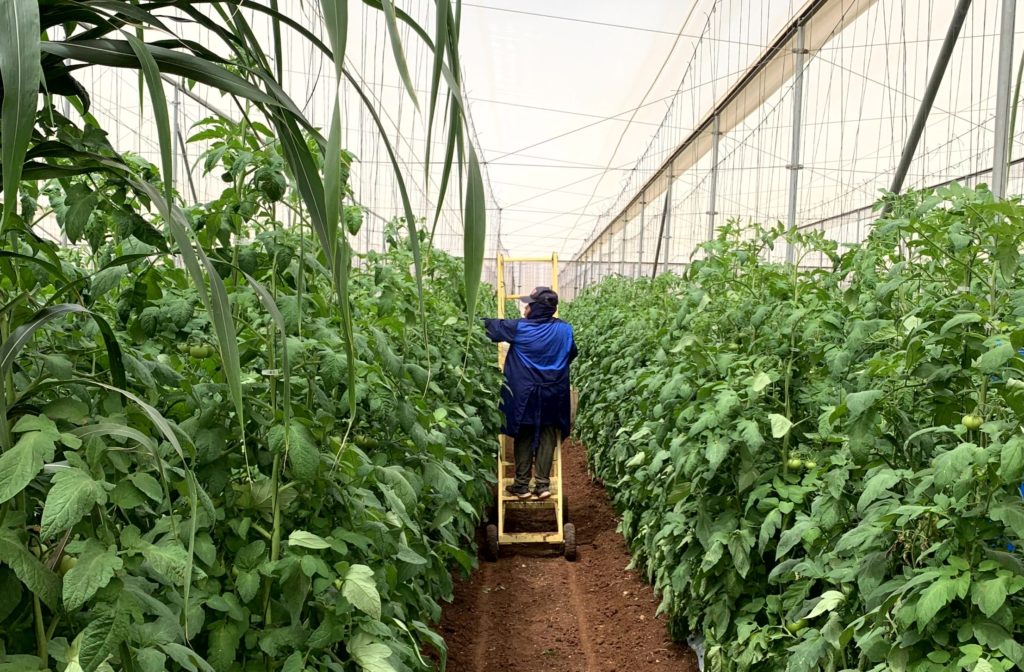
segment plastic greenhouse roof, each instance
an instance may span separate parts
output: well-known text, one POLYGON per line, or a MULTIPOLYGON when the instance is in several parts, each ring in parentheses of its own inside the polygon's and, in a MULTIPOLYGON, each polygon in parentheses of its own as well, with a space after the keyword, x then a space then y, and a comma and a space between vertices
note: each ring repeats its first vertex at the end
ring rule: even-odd
MULTIPOLYGON (((461 53, 466 98, 489 189, 488 258, 499 248, 516 255, 556 252, 565 260, 580 250, 624 205, 809 0, 469 0, 462 3, 461 53)), ((953 1, 823 0, 858 6, 858 18, 810 59, 807 68, 797 224, 813 224, 841 212, 869 205, 891 175, 952 12, 953 1)), ((975 0, 907 182, 909 187, 929 184, 990 168, 1000 0, 975 0)), ((792 114, 791 83, 785 82, 723 139, 717 211, 720 217, 754 218, 770 223, 785 217, 792 114)), ((433 211, 439 170, 423 178, 427 121, 406 96, 395 67, 381 12, 355 0, 350 3, 348 64, 377 106, 407 176, 414 208, 427 217, 433 211)), ((357 201, 368 209, 367 223, 356 244, 358 250, 380 246, 385 222, 401 215, 394 178, 378 132, 356 94, 344 85, 344 146, 359 158, 351 177, 357 201)), ((138 79, 131 71, 92 67, 80 73, 115 147, 159 161, 152 116, 139 106, 138 79)), ((327 125, 335 85, 330 63, 296 35, 285 30, 286 89, 316 126, 327 125)), ((678 177, 672 203, 674 258, 684 262, 706 229, 710 157, 704 156, 687 174, 678 177)), ((187 138, 194 124, 217 108, 236 114, 231 101, 199 85, 188 93, 174 93, 175 78, 165 78, 178 129, 187 138)), ((184 195, 191 175, 198 201, 214 197, 221 187, 217 176, 202 176, 200 141, 176 157, 177 189, 184 195)), ((402 37, 414 84, 422 99, 430 84, 430 51, 403 25, 402 37)), ((452 189, 438 229, 438 245, 458 254, 462 249, 457 190, 452 189)), ((650 257, 657 231, 650 225, 641 236, 632 228, 613 243, 621 258, 650 257)), ((289 1, 296 20, 323 36, 317 3, 289 1)), ((431 32, 433 0, 398 0, 397 4, 431 32)), ((1014 66, 1024 48, 1024 11, 1018 11, 1014 66)), ((1024 161, 1011 174, 1011 191, 1024 177, 1024 161)), ((254 27, 270 41, 270 24, 255 18, 254 27)), ((1020 156, 1022 123, 1018 123, 1013 156, 1020 156)))

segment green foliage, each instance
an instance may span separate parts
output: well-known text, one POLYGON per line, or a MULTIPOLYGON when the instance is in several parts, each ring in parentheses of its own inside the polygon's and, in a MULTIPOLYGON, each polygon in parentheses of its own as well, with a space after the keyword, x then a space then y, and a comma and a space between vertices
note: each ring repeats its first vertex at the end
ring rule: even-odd
POLYGON ((1024 297, 1019 242, 1024 234, 1024 208, 1018 202, 997 202, 987 190, 953 186, 896 200, 891 214, 875 222, 867 241, 843 253, 819 235, 727 226, 705 249, 705 259, 694 261, 685 276, 641 280, 609 279, 576 299, 565 310, 581 344, 579 434, 588 447, 592 467, 612 491, 635 562, 661 593, 674 635, 703 634, 709 670, 1005 670, 1023 667, 1024 579, 1024 505, 1021 495, 1024 406, 1024 297), (774 245, 796 244, 799 258, 823 258, 826 268, 807 270, 762 261, 774 245), (983 419, 977 430, 961 423, 968 413, 983 419))
MULTIPOLYGON (((418 234, 399 161, 391 152, 409 235, 393 226, 386 251, 355 257, 348 239, 361 229, 363 214, 347 181, 354 156, 324 139, 283 91, 280 30, 285 24, 330 57, 380 125, 371 101, 342 64, 347 18, 345 3, 326 3, 334 52, 273 2, 172 3, 14 1, 0 11, 21 38, 0 43, 0 144, 3 148, 0 241, 0 668, 76 670, 429 670, 422 651, 445 646, 429 626, 452 591, 451 569, 473 567, 473 532, 490 495, 500 376, 493 364, 493 347, 464 315, 471 314, 479 281, 479 258, 463 263, 435 250, 418 234), (174 151, 163 81, 167 74, 215 88, 238 104, 238 121, 217 116, 197 123, 191 140, 209 142, 201 167, 223 179, 223 192, 208 203, 186 203, 165 178, 174 151), (160 143, 162 168, 118 153, 89 111, 89 94, 71 74, 86 64, 136 69, 145 85, 160 143), (275 63, 248 22, 253 16, 273 26, 275 63), (33 230, 41 221, 54 221, 71 246, 53 245, 33 230)), ((431 40, 407 13, 387 2, 388 29, 399 64, 404 67, 399 22, 433 51, 431 40)), ((457 73, 457 26, 446 0, 438 10, 448 30, 434 63, 457 73)), ((465 163, 465 131, 457 124, 448 131, 440 209, 453 163, 465 163)), ((432 81, 429 113, 458 101, 458 76, 432 81)), ((469 199, 471 249, 483 255, 484 211, 469 199)), ((475 194, 477 172, 464 178, 475 194)))
MULTIPOLYGON (((217 355, 197 358, 188 346, 213 342, 213 325, 186 291, 188 275, 168 259, 141 258, 125 264, 130 271, 92 302, 93 310, 111 320, 127 366, 127 391, 152 404, 182 445, 180 455, 150 416, 89 382, 106 364, 97 331, 83 321, 51 320, 37 330, 13 362, 7 420, 15 443, 0 456, 0 491, 5 499, 0 534, 0 580, 10 571, 25 590, 1 611, 0 640, 8 657, 35 653, 33 595, 42 602, 43 627, 53 627, 48 647, 60 645, 84 669, 165 664, 187 669, 277 669, 297 653, 308 669, 326 669, 350 659, 366 670, 428 669, 419 649, 440 644, 425 626, 440 616, 439 600, 451 597, 451 568, 472 568, 472 539, 494 475, 491 441, 500 421, 496 406, 499 379, 490 342, 458 316, 467 309, 460 262, 434 250, 424 298, 432 316, 425 341, 417 324, 418 301, 410 248, 394 231, 390 252, 368 255, 350 279, 356 342, 357 415, 350 416, 341 331, 329 280, 316 270, 313 242, 277 225, 245 245, 207 250, 216 265, 243 253, 255 258, 256 279, 289 308, 286 331, 291 380, 282 378, 280 336, 248 280, 224 275, 227 295, 236 319, 246 405, 244 442, 217 355), (291 251, 288 265, 273 263, 283 248, 291 251), (59 355, 65 365, 54 368, 49 359, 59 355)), ((31 297, 10 314, 14 323, 32 317, 34 302, 44 303, 60 285, 10 268, 0 282, 31 297)), ((87 278, 86 257, 65 254, 72 273, 87 278)), ((107 240, 96 254, 122 254, 129 241, 107 240)))

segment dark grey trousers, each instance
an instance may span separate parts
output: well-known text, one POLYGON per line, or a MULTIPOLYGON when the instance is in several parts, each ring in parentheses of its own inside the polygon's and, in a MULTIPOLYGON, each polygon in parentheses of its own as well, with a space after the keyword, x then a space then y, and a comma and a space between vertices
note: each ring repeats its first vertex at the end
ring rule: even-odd
MULTIPOLYGON (((520 487, 528 487, 534 462, 532 445, 537 430, 536 426, 522 426, 514 441, 514 453, 516 469, 515 486, 520 487)), ((558 428, 554 426, 542 426, 540 429, 539 444, 536 455, 535 473, 536 487, 541 488, 550 486, 550 473, 559 432, 558 428)))

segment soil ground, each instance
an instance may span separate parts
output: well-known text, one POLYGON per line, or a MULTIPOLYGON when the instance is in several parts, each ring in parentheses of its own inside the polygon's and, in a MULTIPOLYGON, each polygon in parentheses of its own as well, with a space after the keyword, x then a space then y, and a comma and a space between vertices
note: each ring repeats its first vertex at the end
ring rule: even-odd
MULTIPOLYGON (((568 442, 562 448, 563 476, 570 509, 570 520, 576 525, 579 560, 570 563, 554 552, 527 547, 504 547, 496 564, 481 560, 480 568, 466 581, 457 582, 453 603, 445 607, 439 630, 449 645, 448 671, 460 672, 697 672, 696 659, 687 646, 671 642, 663 618, 654 618, 658 602, 651 589, 636 572, 625 570, 630 558, 623 539, 616 531, 617 519, 602 485, 591 480, 587 472, 583 445, 568 442)), ((531 526, 529 519, 519 524, 531 526)))

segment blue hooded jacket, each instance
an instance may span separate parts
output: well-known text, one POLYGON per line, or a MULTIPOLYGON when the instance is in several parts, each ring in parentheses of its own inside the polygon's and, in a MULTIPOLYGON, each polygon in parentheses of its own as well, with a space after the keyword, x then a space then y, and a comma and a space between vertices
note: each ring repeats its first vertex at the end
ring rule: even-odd
POLYGON ((554 308, 535 304, 528 319, 484 319, 487 336, 494 342, 506 342, 510 345, 504 368, 506 384, 502 391, 501 409, 505 416, 504 434, 515 437, 522 427, 539 426, 554 426, 559 428, 563 438, 569 437, 571 427, 571 410, 569 364, 578 355, 571 325, 553 316, 554 308))

